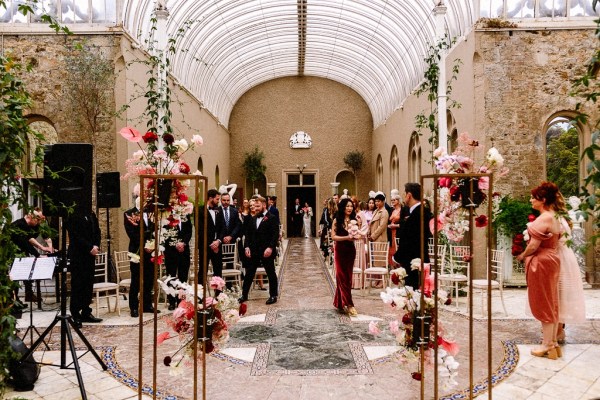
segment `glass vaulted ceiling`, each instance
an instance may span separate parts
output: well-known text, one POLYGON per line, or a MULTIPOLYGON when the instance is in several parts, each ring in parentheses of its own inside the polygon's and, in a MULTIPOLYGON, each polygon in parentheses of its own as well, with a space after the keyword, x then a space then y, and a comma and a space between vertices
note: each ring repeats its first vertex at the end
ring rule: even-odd
MULTIPOLYGON (((360 94, 371 110, 375 128, 383 123, 421 81, 424 67, 423 60, 428 44, 435 42, 435 20, 433 9, 440 0, 189 0, 170 0, 166 2, 169 13, 168 32, 171 36, 188 21, 194 21, 177 45, 179 50, 172 64, 172 74, 189 90, 227 127, 232 108, 238 99, 251 88, 266 81, 285 76, 315 76, 334 80, 350 87, 360 94)), ((145 33, 150 31, 150 17, 157 0, 125 0, 123 6, 123 19, 125 28, 143 43, 145 33)), ((452 37, 465 35, 472 28, 475 18, 473 0, 444 0, 446 7, 445 29, 452 37)))

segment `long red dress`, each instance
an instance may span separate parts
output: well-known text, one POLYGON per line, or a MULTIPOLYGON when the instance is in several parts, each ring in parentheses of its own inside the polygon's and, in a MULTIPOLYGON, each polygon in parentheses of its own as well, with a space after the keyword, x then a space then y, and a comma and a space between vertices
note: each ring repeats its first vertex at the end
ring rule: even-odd
MULTIPOLYGON (((351 292, 353 267, 355 259, 356 251, 354 241, 334 241, 334 260, 336 271, 336 287, 333 305, 340 310, 346 307, 354 307, 351 292)), ((348 233, 343 226, 336 226, 336 236, 347 236, 348 233)))
POLYGON ((538 230, 534 221, 528 228, 529 236, 542 241, 535 253, 526 259, 526 277, 528 289, 528 300, 533 316, 538 320, 545 323, 557 323, 559 320, 559 305, 558 286, 560 271, 560 259, 557 251, 559 236, 551 233, 544 233, 538 230))

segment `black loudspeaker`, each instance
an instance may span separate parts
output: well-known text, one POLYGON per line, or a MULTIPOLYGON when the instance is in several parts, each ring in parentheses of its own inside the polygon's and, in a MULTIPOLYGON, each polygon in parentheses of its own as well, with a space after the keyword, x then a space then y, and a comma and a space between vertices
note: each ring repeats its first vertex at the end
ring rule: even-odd
POLYGON ((120 195, 120 176, 119 172, 104 172, 96 174, 97 208, 121 208, 120 195))
POLYGON ((92 144, 78 143, 60 143, 45 146, 44 164, 45 168, 44 175, 44 195, 50 199, 50 204, 44 203, 44 214, 51 215, 66 216, 68 208, 74 207, 74 214, 86 214, 92 211, 92 170, 93 148, 92 144))

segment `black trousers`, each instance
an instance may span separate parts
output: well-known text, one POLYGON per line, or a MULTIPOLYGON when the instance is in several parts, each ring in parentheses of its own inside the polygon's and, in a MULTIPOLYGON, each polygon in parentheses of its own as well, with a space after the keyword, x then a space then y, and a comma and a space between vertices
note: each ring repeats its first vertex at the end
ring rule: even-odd
POLYGON ((73 318, 78 318, 92 314, 92 309, 90 306, 93 296, 94 272, 94 263, 95 257, 86 257, 86 260, 71 260, 70 270, 71 276, 71 288, 70 311, 73 318))
MULTIPOLYGON (((190 262, 190 252, 188 247, 188 251, 179 252, 175 250, 164 251, 165 258, 165 262, 166 272, 169 276, 173 277, 177 277, 178 280, 183 283, 187 283, 189 274, 190 262)), ((169 295, 168 298, 170 304, 174 304, 177 300, 174 296, 169 295)))
POLYGON ((262 267, 264 268, 269 280, 269 293, 270 297, 274 297, 278 296, 278 279, 276 273, 274 261, 274 256, 266 259, 260 255, 256 256, 252 253, 252 259, 244 277, 242 292, 242 296, 247 298, 249 292, 251 288, 256 272, 257 268, 262 267))
MULTIPOLYGON (((154 306, 152 302, 153 300, 152 293, 154 285, 154 277, 153 264, 150 260, 151 256, 145 256, 144 262, 143 283, 142 298, 143 296, 143 305, 144 309, 149 309, 154 306)), ((130 310, 138 310, 139 306, 140 278, 140 263, 136 263, 130 262, 131 280, 129 303, 130 310)))

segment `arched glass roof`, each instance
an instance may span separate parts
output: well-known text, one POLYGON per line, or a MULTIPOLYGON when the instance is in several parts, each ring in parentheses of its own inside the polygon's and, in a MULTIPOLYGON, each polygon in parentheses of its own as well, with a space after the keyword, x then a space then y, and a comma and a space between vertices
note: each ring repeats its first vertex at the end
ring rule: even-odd
MULTIPOLYGON (((189 90, 226 126, 232 109, 238 99, 251 88, 266 81, 285 76, 313 76, 327 78, 348 86, 361 95, 371 110, 375 128, 383 123, 422 80, 424 66, 423 59, 429 44, 435 42, 435 20, 433 9, 439 0, 207 0, 170 0, 165 3, 170 14, 167 27, 168 33, 171 37, 188 21, 194 21, 177 46, 179 50, 172 63, 172 74, 189 90)), ((143 43, 150 26, 151 15, 157 0, 123 0, 123 26, 143 43)), ((452 37, 465 35, 472 27, 476 16, 472 0, 444 0, 446 6, 445 29, 452 37)))

